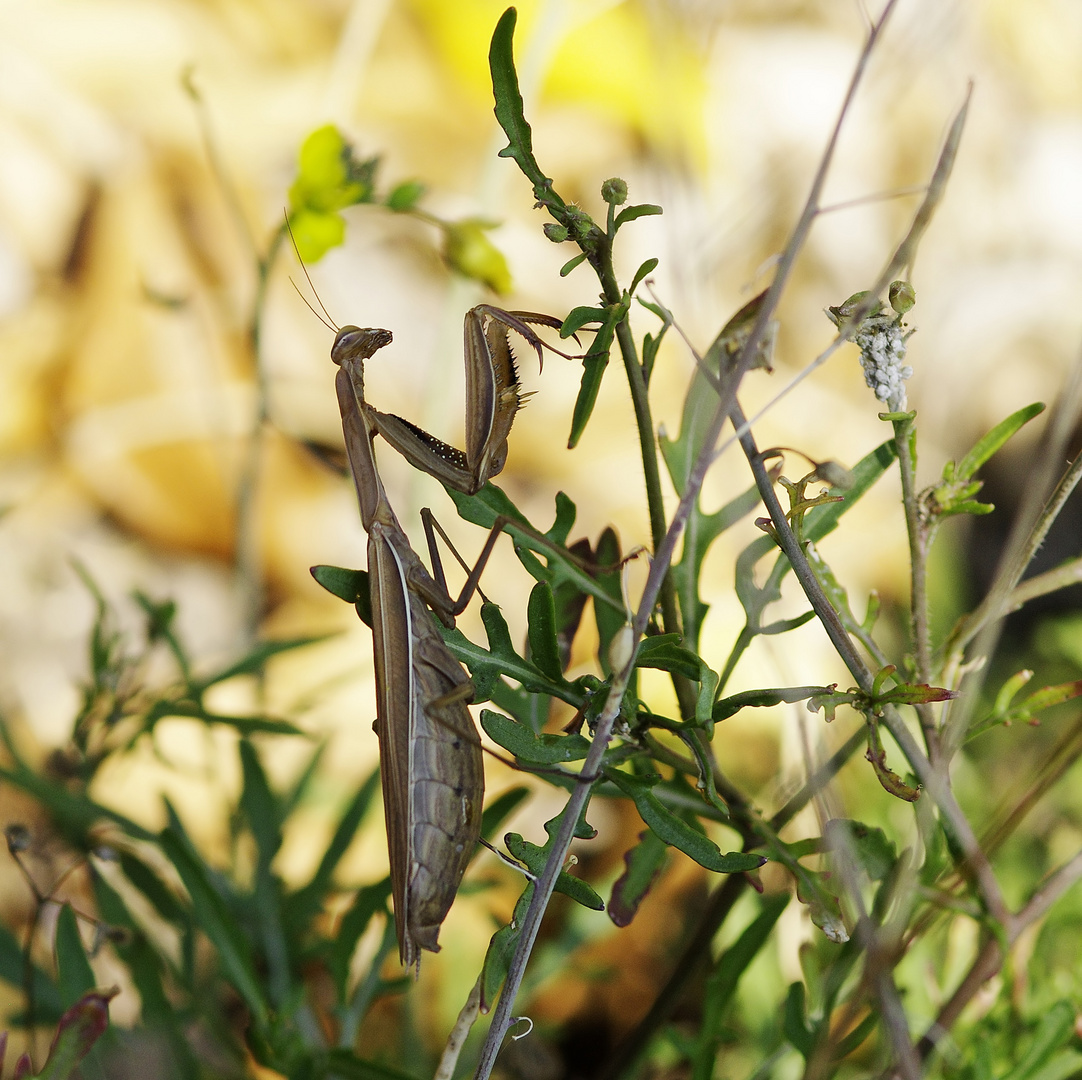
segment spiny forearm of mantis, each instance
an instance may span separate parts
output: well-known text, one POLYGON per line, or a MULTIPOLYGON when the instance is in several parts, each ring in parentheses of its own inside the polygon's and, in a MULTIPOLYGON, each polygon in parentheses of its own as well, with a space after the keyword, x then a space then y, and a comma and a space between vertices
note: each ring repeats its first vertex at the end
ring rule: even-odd
POLYGON ((541 363, 544 348, 560 352, 542 341, 531 327, 535 324, 560 329, 561 321, 545 314, 520 311, 508 311, 489 305, 478 305, 467 312, 464 321, 464 354, 466 393, 466 451, 453 447, 397 415, 381 412, 369 407, 370 420, 376 431, 414 466, 459 491, 473 495, 504 468, 507 454, 507 441, 515 415, 529 395, 522 393, 516 362, 510 346, 509 331, 517 332, 536 352, 541 363))

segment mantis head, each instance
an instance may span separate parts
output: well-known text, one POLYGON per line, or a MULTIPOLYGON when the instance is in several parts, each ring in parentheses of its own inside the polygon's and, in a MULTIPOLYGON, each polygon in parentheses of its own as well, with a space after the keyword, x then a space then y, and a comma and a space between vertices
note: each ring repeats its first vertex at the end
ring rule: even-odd
POLYGON ((340 366, 350 361, 365 360, 374 355, 378 350, 392 341, 392 334, 388 330, 376 328, 361 328, 351 325, 341 327, 337 332, 331 351, 331 359, 340 366))

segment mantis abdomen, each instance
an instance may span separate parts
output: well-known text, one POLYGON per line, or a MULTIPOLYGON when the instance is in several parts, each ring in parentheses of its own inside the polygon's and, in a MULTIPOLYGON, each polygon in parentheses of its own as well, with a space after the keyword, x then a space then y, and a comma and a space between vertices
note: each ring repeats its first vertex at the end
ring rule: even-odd
POLYGON ((412 550, 403 555, 401 534, 374 522, 369 539, 369 571, 371 575, 377 700, 377 733, 380 743, 383 791, 400 953, 407 968, 416 962, 419 948, 438 952, 437 936, 479 838, 484 785, 481 743, 467 705, 474 691, 463 669, 449 653, 426 605, 410 587, 410 571, 418 564, 412 550))

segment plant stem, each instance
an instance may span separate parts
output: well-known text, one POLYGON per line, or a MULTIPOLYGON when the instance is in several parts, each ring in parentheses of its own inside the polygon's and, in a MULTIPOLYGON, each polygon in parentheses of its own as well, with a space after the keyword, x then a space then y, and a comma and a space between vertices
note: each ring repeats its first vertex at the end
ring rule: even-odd
MULTIPOLYGON (((720 928, 748 880, 742 876, 728 878, 718 887, 670 974, 669 978, 645 1016, 614 1052, 600 1080, 613 1080, 633 1065, 658 1030, 669 1018, 680 1002, 689 983, 698 970, 700 962, 709 954, 709 944, 720 928)), ((844 743, 769 820, 760 830, 777 835, 840 770, 865 742, 864 728, 860 726, 844 743)), ((746 845, 746 850, 757 846, 754 840, 746 845)))
MULTIPOLYGON (((911 600, 910 623, 915 666, 915 682, 928 683, 931 679, 931 651, 927 583, 927 559, 933 535, 933 526, 922 516, 919 495, 916 489, 915 462, 913 453, 914 423, 911 415, 905 419, 894 421, 895 438, 902 488, 903 502, 909 545, 911 572, 911 600)), ((934 763, 938 756, 938 736, 934 712, 930 704, 924 703, 916 706, 928 755, 934 763)))
MULTIPOLYGON (((629 320, 626 316, 618 323, 615 333, 618 342, 632 400, 639 440, 647 498, 652 550, 656 553, 664 541, 667 529, 655 431, 649 399, 648 388, 632 334, 629 320)), ((660 581, 659 596, 664 632, 682 634, 682 625, 671 575, 667 571, 660 581)), ((610 304, 620 303, 622 296, 612 264, 611 238, 607 237, 599 258, 597 270, 605 301, 610 304)), ((675 672, 672 679, 683 720, 694 716, 696 695, 689 679, 675 672)))
MULTIPOLYGON (((817 212, 823 188, 844 121, 877 40, 897 0, 888 0, 883 12, 868 34, 803 210, 778 265, 777 271, 749 334, 721 388, 717 408, 675 514, 660 544, 655 544, 654 557, 640 605, 632 624, 634 654, 667 576, 675 548, 713 459, 718 437, 735 400, 736 389, 755 356, 817 212)), ((511 1012, 542 917, 568 849, 576 823, 588 799, 591 784, 585 780, 575 786, 528 910, 500 998, 483 1049, 475 1080, 488 1080, 510 1021, 511 1012)), ((635 663, 633 657, 623 671, 615 674, 583 771, 584 778, 596 776, 635 663)), ((645 457, 657 461, 651 424, 645 457)), ((743 878, 729 878, 723 890, 743 878)), ((734 884, 734 901, 743 885, 734 884)), ((659 478, 656 489, 660 497, 659 478)))
POLYGON ((263 576, 258 514, 258 500, 263 459, 263 440, 269 413, 269 389, 261 354, 262 322, 271 271, 286 232, 284 222, 272 236, 265 256, 258 260, 258 271, 252 318, 247 332, 255 382, 256 401, 237 486, 236 507, 236 539, 235 568, 244 616, 243 623, 249 643, 256 641, 263 607, 263 576))
MULTIPOLYGON (((882 713, 884 723, 923 786, 928 790, 965 855, 968 866, 975 877, 988 911, 997 921, 1004 922, 1009 916, 998 882, 969 822, 950 789, 949 778, 939 771, 922 751, 895 707, 885 706, 882 713)), ((863 692, 870 694, 874 679, 822 590, 785 516, 751 433, 746 430, 740 440, 784 552, 789 559, 795 575, 839 655, 863 692)), ((745 427, 743 411, 735 404, 732 411, 733 424, 739 431, 745 427)))
POLYGON ((917 1052, 923 1060, 928 1057, 982 986, 1000 970, 1007 951, 1016 943, 1023 931, 1043 916, 1056 901, 1082 877, 1082 850, 1053 873, 1033 895, 1021 911, 1006 921, 1003 936, 989 934, 965 977, 949 1000, 941 1009, 935 1021, 916 1045, 917 1052))
POLYGON ((515 950, 481 1053, 475 1080, 488 1080, 505 1035, 514 1022, 511 1014, 540 925, 564 861, 577 824, 588 801, 594 780, 599 774, 604 753, 612 736, 612 730, 634 667, 634 655, 621 672, 614 672, 611 687, 578 782, 572 792, 564 811, 542 874, 535 884, 534 893, 524 918, 515 950))

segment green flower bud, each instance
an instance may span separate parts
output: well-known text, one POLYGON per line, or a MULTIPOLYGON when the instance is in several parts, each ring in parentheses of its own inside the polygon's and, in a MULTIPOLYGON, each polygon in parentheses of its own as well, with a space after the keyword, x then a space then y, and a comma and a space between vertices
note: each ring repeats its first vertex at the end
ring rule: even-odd
MULTIPOLYGON (((851 295, 842 305, 828 307, 827 312, 829 318, 839 327, 845 322, 849 320, 864 303, 871 294, 867 289, 851 295)), ((882 307, 881 301, 876 300, 865 315, 866 318, 879 313, 882 307)))
POLYGON ((618 177, 605 180, 601 186, 601 196, 606 203, 615 206, 619 206, 626 202, 628 191, 626 182, 618 177))
POLYGON ((580 241, 586 239, 594 225, 592 218, 586 212, 575 206, 567 206, 564 212, 564 219, 573 237, 580 241))
POLYGON ((581 241, 587 239, 595 226, 591 219, 584 214, 581 219, 577 219, 574 223, 574 231, 577 239, 581 241))
POLYGON ((470 218, 444 226, 444 257, 453 270, 466 277, 481 281, 500 294, 509 292, 511 287, 511 275, 504 257, 485 235, 485 231, 494 227, 495 223, 474 218, 470 218))
POLYGON ((425 192, 425 186, 418 180, 408 180, 397 185, 386 198, 386 207, 395 212, 411 211, 425 192))
POLYGON ((900 315, 909 311, 915 305, 915 290, 909 282, 898 280, 890 284, 888 295, 889 302, 894 311, 900 315))
POLYGON ((548 240, 554 243, 562 243, 568 239, 569 232, 566 226, 553 222, 543 225, 543 231, 548 240))

